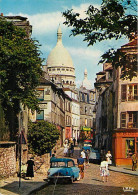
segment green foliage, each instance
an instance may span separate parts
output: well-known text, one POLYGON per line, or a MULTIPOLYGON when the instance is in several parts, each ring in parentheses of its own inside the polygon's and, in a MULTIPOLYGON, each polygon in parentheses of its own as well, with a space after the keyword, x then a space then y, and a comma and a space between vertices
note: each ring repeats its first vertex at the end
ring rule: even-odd
POLYGON ((42 121, 34 122, 29 121, 28 130, 28 139, 29 151, 38 155, 42 155, 48 152, 55 146, 57 141, 59 138, 59 131, 56 127, 56 126, 46 121, 42 121))
MULTIPOLYGON (((39 45, 36 40, 28 39, 25 30, 15 26, 11 22, 7 22, 4 18, 0 18, 0 99, 1 103, 4 113, 5 119, 5 123, 9 126, 10 134, 10 139, 15 141, 18 129, 18 120, 17 116, 20 110, 20 102, 24 105, 33 110, 39 110, 38 104, 38 100, 36 96, 36 88, 39 84, 39 82, 42 71, 41 67, 42 61, 40 57, 39 45)), ((4 121, 4 117, 2 120, 4 121)))
POLYGON ((2 106, 1 105, 1 101, 0 104, 0 141, 8 141, 10 138, 10 134, 7 124, 6 126, 5 118, 2 106))
POLYGON ((41 67, 42 61, 40 57, 39 46, 37 41, 27 38, 25 30, 15 26, 10 22, 5 21, 4 19, 0 19, 0 75, 1 79, 0 92, 1 99, 4 109, 7 109, 8 105, 14 108, 15 113, 18 113, 20 108, 18 103, 20 102, 27 106, 33 110, 38 108, 37 102, 38 103, 35 93, 37 92, 35 90, 39 83, 40 76, 42 72, 41 67))
MULTIPOLYGON (((137 10, 136 8, 137 4, 136 0, 103 0, 100 9, 96 8, 92 5, 89 6, 87 11, 85 12, 87 16, 83 19, 80 18, 80 14, 78 13, 74 13, 73 10, 68 10, 63 13, 64 18, 65 17, 66 21, 63 23, 67 25, 67 26, 71 26, 73 27, 72 31, 72 35, 75 36, 80 35, 84 35, 84 41, 88 42, 88 46, 95 44, 95 43, 110 39, 114 39, 113 38, 117 40, 123 37, 127 38, 132 39, 134 34, 137 34, 137 10)), ((107 54, 102 56, 102 60, 99 62, 106 61, 113 61, 115 55, 116 56, 117 51, 113 50, 113 55, 111 55, 112 53, 110 49, 109 51, 105 53, 107 54)), ((123 78, 127 78, 132 79, 136 74, 135 70, 136 68, 135 66, 133 71, 128 63, 129 69, 130 71, 126 71, 122 76, 123 78)), ((122 65, 120 60, 120 63, 118 63, 118 67, 122 65)))

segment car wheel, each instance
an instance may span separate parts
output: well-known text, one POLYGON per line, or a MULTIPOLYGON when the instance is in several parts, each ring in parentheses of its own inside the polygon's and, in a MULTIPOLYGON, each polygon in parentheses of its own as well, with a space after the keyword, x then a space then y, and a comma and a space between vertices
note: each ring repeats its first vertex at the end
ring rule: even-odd
POLYGON ((49 179, 48 182, 49 185, 53 184, 53 179, 49 179))
POLYGON ((71 176, 69 183, 73 184, 72 183, 74 182, 74 178, 72 177, 71 176))

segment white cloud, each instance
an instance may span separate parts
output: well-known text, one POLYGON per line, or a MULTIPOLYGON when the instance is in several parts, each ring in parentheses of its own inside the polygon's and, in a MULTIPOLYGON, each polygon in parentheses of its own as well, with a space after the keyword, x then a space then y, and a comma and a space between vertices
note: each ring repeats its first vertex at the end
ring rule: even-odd
POLYGON ((71 56, 76 56, 74 57, 78 56, 79 58, 82 57, 85 59, 92 58, 99 58, 101 56, 102 52, 103 51, 97 50, 95 48, 95 50, 87 48, 81 48, 69 47, 66 49, 70 52, 71 56))
POLYGON ((7 14, 10 15, 18 15, 22 16, 27 17, 30 23, 33 27, 33 34, 36 35, 43 35, 49 33, 49 34, 54 31, 54 33, 57 29, 58 25, 63 23, 64 22, 64 18, 62 16, 61 12, 57 12, 59 11, 56 12, 46 13, 31 15, 26 14, 22 13, 15 14, 11 13, 7 14))
MULTIPOLYGON (((33 15, 26 14, 19 12, 21 13, 10 13, 7 15, 18 15, 22 16, 27 17, 30 23, 33 27, 33 35, 43 35, 49 33, 49 34, 54 31, 54 32, 56 31, 59 24, 63 24, 63 22, 66 20, 64 19, 66 18, 62 17, 62 13, 59 11, 56 12, 42 13, 41 13, 33 15)), ((85 12, 90 4, 86 4, 88 3, 84 4, 81 4, 81 5, 77 7, 78 6, 72 6, 72 8, 75 12, 79 12, 81 17, 82 18, 86 17, 85 12)), ((65 25, 63 25, 62 28, 64 31, 67 27, 65 25)), ((95 4, 94 7, 98 7, 100 5, 95 4)), ((68 8, 64 9, 67 10, 68 8)))
MULTIPOLYGON (((82 4, 78 7, 79 6, 72 6, 73 11, 81 14, 80 15, 81 18, 85 18, 86 16, 85 11, 87 11, 87 10, 90 5, 89 3, 84 3, 86 4, 82 4)), ((100 5, 96 4, 94 4, 92 5, 96 8, 100 8, 100 5)))

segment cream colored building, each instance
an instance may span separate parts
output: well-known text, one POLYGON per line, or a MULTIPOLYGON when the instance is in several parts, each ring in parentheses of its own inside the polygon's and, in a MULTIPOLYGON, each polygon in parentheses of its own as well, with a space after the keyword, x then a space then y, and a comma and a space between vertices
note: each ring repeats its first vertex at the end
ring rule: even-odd
POLYGON ((95 103, 95 91, 96 90, 92 89, 92 85, 88 79, 87 76, 87 71, 85 68, 84 74, 84 78, 82 82, 81 86, 78 90, 78 94, 80 105, 80 129, 82 134, 86 134, 84 135, 88 138, 93 138, 94 125, 95 119, 94 107, 95 103))

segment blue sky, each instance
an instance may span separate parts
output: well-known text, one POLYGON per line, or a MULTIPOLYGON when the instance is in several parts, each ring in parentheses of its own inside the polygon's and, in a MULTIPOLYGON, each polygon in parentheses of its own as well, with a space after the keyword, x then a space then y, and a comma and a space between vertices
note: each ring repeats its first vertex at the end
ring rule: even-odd
POLYGON ((42 52, 42 58, 45 58, 44 64, 46 64, 46 60, 51 50, 55 47, 57 39, 57 29, 60 24, 62 31, 62 36, 63 44, 69 52, 72 58, 75 69, 76 81, 77 86, 81 86, 80 85, 84 77, 84 71, 86 67, 88 74, 88 79, 91 81, 92 85, 94 84, 97 72, 102 71, 102 65, 98 65, 98 61, 100 60, 100 56, 107 50, 112 47, 118 48, 129 41, 124 39, 117 41, 112 40, 101 42, 102 43, 97 43, 93 46, 87 47, 87 43, 83 41, 84 36, 76 36, 78 37, 69 36, 71 28, 69 28, 62 23, 66 20, 62 16, 62 12, 68 9, 74 9, 74 11, 81 13, 81 16, 84 17, 84 12, 88 7, 91 3, 96 7, 100 7, 101 0, 0 0, 0 12, 4 14, 5 16, 10 15, 19 15, 27 17, 33 27, 32 37, 38 40, 41 45, 40 49, 42 52))

